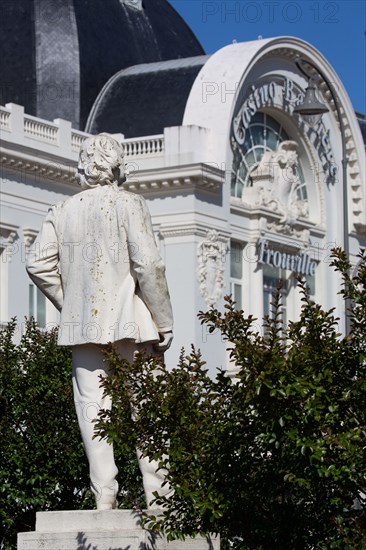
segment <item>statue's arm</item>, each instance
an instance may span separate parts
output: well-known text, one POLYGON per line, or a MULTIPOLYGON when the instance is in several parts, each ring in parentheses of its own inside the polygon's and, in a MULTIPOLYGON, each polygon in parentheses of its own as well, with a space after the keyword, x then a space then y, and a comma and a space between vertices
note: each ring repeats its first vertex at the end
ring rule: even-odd
POLYGON ((55 231, 54 222, 54 212, 51 208, 43 223, 41 230, 29 251, 26 262, 26 269, 30 277, 35 284, 55 306, 60 311, 63 303, 63 293, 61 279, 59 272, 59 252, 57 236, 55 231))
POLYGON ((162 352, 169 347, 172 338, 173 318, 171 303, 165 273, 165 268, 156 245, 150 215, 145 200, 139 196, 134 196, 125 211, 126 228, 129 251, 132 267, 136 275, 142 297, 149 310, 161 336, 160 348, 162 352))

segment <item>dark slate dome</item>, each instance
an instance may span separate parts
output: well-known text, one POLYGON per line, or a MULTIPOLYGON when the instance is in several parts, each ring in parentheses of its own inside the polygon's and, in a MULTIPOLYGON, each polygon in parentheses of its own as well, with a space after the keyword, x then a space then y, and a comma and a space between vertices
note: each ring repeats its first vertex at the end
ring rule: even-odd
POLYGON ((134 66, 119 72, 109 80, 100 93, 90 113, 86 127, 86 131, 95 134, 102 132, 117 133, 123 133, 126 138, 163 133, 165 127, 181 125, 187 100, 194 80, 209 56, 195 57, 134 66))
POLYGON ((94 100, 108 79, 121 69, 138 64, 203 55, 203 49, 188 26, 166 0, 51 0, 13 0, 4 4, 0 21, 0 71, 2 83, 0 91, 0 104, 12 102, 24 105, 26 113, 50 120, 58 117, 71 120, 74 127, 83 129, 94 100))

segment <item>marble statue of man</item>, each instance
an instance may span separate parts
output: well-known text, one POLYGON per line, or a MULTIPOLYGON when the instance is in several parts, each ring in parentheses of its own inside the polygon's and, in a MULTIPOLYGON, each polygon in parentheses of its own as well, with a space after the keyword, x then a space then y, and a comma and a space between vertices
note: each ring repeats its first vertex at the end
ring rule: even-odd
MULTIPOLYGON (((76 409, 82 437, 90 467, 91 488, 96 498, 97 509, 115 509, 118 489, 116 478, 117 473, 112 446, 104 439, 94 438, 94 420, 100 408, 107 409, 111 407, 110 399, 104 396, 100 385, 100 375, 107 376, 110 372, 103 356, 102 347, 111 341, 115 344, 121 356, 131 362, 137 350, 161 354, 168 349, 172 340, 173 319, 164 266, 155 242, 150 215, 144 199, 123 189, 122 184, 126 179, 122 145, 106 133, 88 138, 82 145, 76 178, 83 191, 50 208, 41 230, 28 256, 27 271, 33 281, 60 312, 59 345, 72 346, 73 386, 76 409)), ((156 472, 157 464, 138 455, 148 506, 155 490, 163 494, 161 474, 156 472)))

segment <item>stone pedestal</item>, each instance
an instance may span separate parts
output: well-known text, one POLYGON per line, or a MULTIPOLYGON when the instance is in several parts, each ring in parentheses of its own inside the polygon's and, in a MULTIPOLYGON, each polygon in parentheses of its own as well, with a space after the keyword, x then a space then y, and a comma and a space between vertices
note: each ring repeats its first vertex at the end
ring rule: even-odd
POLYGON ((184 541, 176 541, 168 542, 165 537, 160 534, 141 527, 141 514, 128 510, 93 511, 77 511, 43 512, 37 513, 36 522, 36 532, 18 533, 18 550, 155 550, 219 550, 220 546, 219 539, 212 537, 198 537, 194 539, 188 538, 184 541))

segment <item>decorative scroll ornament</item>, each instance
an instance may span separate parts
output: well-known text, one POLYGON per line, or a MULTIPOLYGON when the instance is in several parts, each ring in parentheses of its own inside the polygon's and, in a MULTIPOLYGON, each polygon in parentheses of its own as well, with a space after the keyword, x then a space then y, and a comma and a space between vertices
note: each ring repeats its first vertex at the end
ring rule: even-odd
POLYGON ((26 252, 28 252, 30 248, 35 240, 37 236, 38 232, 32 229, 28 228, 23 228, 24 243, 26 252))
POLYGON ((215 305, 221 297, 224 283, 224 243, 219 241, 218 233, 214 230, 208 230, 206 238, 198 246, 198 277, 200 293, 208 306, 215 305))
POLYGON ((297 152, 298 144, 294 141, 287 140, 280 143, 276 151, 270 152, 265 152, 259 164, 251 173, 251 178, 253 183, 253 187, 248 187, 243 190, 243 202, 255 206, 264 206, 281 215, 280 224, 291 227, 300 217, 304 218, 308 218, 308 201, 300 199, 297 194, 297 189, 299 182, 298 156, 297 152))
POLYGON ((8 224, 1 224, 0 222, 0 249, 4 249, 12 245, 15 241, 18 235, 18 226, 16 226, 8 224))

